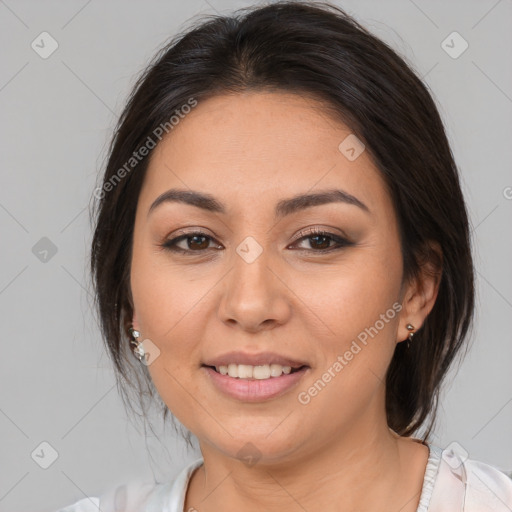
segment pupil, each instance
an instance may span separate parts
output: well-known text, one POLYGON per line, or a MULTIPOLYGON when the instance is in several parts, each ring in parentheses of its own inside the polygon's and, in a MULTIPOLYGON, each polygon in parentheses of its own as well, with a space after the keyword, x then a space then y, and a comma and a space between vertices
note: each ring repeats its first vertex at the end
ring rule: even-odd
POLYGON ((323 246, 320 248, 325 248, 329 246, 328 237, 324 235, 317 235, 311 238, 316 239, 324 239, 324 242, 327 241, 327 243, 321 244, 319 244, 323 246))
MULTIPOLYGON (((204 236, 196 235, 191 237, 191 240, 204 239, 206 239, 206 237, 204 236)), ((208 243, 207 241, 206 243, 206 247, 199 247, 199 249, 203 249, 207 247, 208 243)), ((196 242, 192 242, 192 246, 194 243, 196 242)), ((198 244, 200 245, 204 245, 204 243, 202 244, 198 244)))

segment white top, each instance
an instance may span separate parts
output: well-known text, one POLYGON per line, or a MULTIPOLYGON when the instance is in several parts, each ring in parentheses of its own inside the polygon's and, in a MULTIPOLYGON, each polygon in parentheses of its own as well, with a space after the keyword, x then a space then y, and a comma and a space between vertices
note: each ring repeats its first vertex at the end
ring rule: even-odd
MULTIPOLYGON (((443 450, 436 446, 427 444, 430 452, 425 472, 419 504, 416 512, 512 512, 512 479, 496 468, 483 462, 470 459, 450 448, 443 450)), ((149 483, 135 482, 112 489, 100 497, 85 498, 55 512, 184 512, 184 502, 189 480, 195 469, 202 465, 204 459, 200 458, 183 469, 172 483, 149 483)))

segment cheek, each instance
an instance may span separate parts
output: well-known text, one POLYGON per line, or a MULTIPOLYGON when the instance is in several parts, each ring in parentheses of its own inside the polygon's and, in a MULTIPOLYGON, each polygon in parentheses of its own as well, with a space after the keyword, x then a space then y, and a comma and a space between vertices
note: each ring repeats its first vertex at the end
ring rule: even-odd
POLYGON ((311 376, 297 392, 297 399, 304 416, 304 429, 310 422, 309 418, 322 418, 322 422, 333 435, 337 435, 339 429, 364 413, 377 396, 382 396, 386 372, 395 350, 395 340, 400 304, 395 301, 395 294, 389 292, 394 288, 388 283, 378 283, 354 274, 350 279, 340 281, 341 291, 331 297, 333 301, 324 304, 324 308, 319 310, 323 320, 334 333, 317 337, 318 352, 322 354, 320 363, 311 376))
MULTIPOLYGON (((180 332, 195 325, 191 318, 198 320, 200 316, 202 299, 210 286, 204 278, 196 279, 197 276, 184 274, 183 268, 171 264, 169 259, 162 253, 150 248, 150 242, 146 242, 148 246, 134 250, 131 271, 131 287, 137 315, 143 334, 153 336, 156 342, 170 341, 180 332)), ((185 340, 191 337, 186 335, 185 340)))
POLYGON ((188 287, 176 287, 176 282, 167 275, 160 275, 157 279, 153 279, 149 275, 147 280, 142 279, 142 273, 138 279, 139 283, 134 292, 134 299, 143 336, 150 339, 159 349, 159 356, 147 367, 151 378, 162 400, 172 412, 188 429, 193 428, 198 409, 192 397, 198 396, 197 380, 192 377, 197 374, 200 357, 201 323, 201 306, 200 295, 196 296, 188 287))
POLYGON ((401 305, 398 301, 401 276, 401 259, 385 256, 376 243, 374 246, 367 246, 345 264, 322 276, 317 273, 315 279, 297 279, 300 286, 297 293, 306 298, 307 308, 317 314, 308 316, 313 319, 310 324, 317 323, 320 327, 316 336, 321 362, 309 384, 313 384, 314 390, 303 389, 307 394, 305 401, 314 396, 318 407, 329 415, 345 415, 353 407, 357 408, 354 397, 358 397, 356 402, 365 403, 382 383, 395 348, 396 333, 401 305), (329 409, 329 405, 342 399, 349 408, 345 411, 329 409))
MULTIPOLYGON (((335 267, 297 275, 294 279, 294 291, 303 301, 306 308, 302 307, 304 313, 308 315, 310 327, 317 326, 316 334, 330 343, 334 340, 341 340, 337 348, 342 348, 345 343, 357 337, 359 333, 370 327, 395 304, 399 297, 401 274, 400 258, 383 257, 376 248, 366 247, 358 251, 335 267)), ((394 319, 396 311, 392 309, 385 320, 394 319)), ((386 328, 382 328, 379 321, 380 330, 387 333, 390 321, 386 323, 386 328)))
POLYGON ((189 414, 192 406, 189 393, 195 396, 194 381, 190 376, 197 370, 200 358, 200 341, 203 336, 207 302, 205 295, 209 287, 206 278, 197 279, 191 276, 185 276, 183 271, 171 266, 161 254, 152 253, 150 249, 134 249, 131 270, 131 286, 135 308, 143 339, 149 339, 160 351, 159 356, 148 366, 148 370, 158 392, 168 407, 180 417, 180 421, 189 414))

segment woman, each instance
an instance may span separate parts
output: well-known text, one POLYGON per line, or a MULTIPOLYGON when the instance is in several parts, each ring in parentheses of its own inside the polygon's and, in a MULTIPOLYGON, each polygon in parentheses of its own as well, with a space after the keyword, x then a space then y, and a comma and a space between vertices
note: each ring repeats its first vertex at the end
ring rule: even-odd
POLYGON ((120 382, 140 391, 140 375, 161 396, 164 406, 199 440, 202 457, 183 470, 175 482, 128 485, 76 503, 65 511, 119 510, 186 511, 377 510, 381 511, 512 510, 512 481, 495 467, 470 459, 456 443, 443 450, 430 442, 441 384, 453 360, 464 349, 474 310, 474 281, 467 213, 456 167, 439 114, 425 86, 401 58, 337 7, 328 4, 287 2, 256 8, 232 17, 214 17, 181 35, 162 50, 137 84, 118 125, 98 197, 91 261, 102 330, 120 382), (139 373, 129 373, 133 355, 140 361, 139 373), (423 427, 422 437, 412 436, 423 427))

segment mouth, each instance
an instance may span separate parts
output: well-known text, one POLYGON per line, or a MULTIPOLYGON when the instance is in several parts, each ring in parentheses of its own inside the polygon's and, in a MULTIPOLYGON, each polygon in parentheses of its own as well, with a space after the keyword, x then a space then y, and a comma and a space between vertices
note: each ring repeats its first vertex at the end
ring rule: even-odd
POLYGON ((223 395, 244 402, 261 402, 277 398, 284 395, 297 386, 300 382, 311 369, 307 364, 295 367, 277 365, 260 365, 256 366, 232 364, 217 366, 202 364, 201 369, 205 372, 214 389, 223 395))

